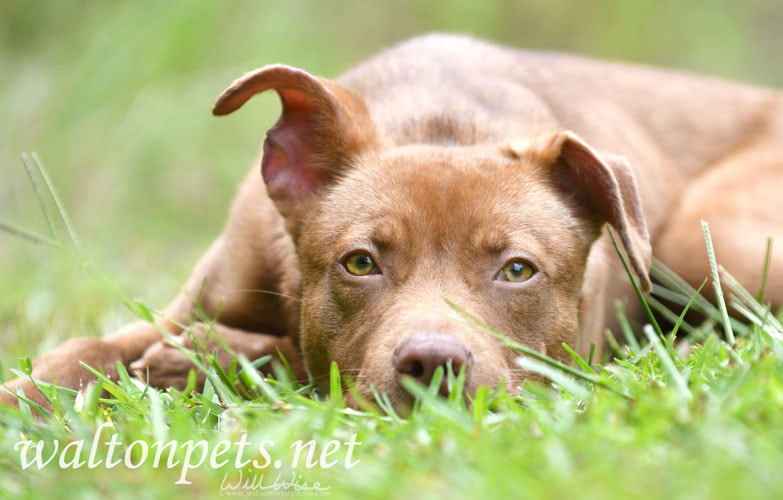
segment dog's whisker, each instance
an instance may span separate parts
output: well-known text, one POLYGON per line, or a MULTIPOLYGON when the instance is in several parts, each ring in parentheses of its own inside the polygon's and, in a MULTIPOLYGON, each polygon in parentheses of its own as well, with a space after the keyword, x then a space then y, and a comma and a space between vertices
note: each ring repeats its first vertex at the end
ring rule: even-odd
POLYGON ((301 302, 301 299, 293 296, 269 290, 255 289, 249 288, 247 289, 235 289, 232 293, 257 293, 277 296, 299 302, 301 302))

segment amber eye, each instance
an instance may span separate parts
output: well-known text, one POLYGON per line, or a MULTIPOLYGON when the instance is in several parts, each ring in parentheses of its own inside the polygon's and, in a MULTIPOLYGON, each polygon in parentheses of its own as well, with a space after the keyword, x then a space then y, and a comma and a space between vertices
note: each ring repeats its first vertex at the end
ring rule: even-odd
POLYGON ((367 253, 361 252, 355 252, 346 257, 343 263, 344 268, 351 274, 358 276, 365 276, 379 273, 376 265, 372 258, 367 253))
POLYGON ((526 281, 532 277, 535 271, 533 267, 527 262, 517 260, 510 262, 504 266, 496 278, 502 281, 517 282, 517 283, 526 281))

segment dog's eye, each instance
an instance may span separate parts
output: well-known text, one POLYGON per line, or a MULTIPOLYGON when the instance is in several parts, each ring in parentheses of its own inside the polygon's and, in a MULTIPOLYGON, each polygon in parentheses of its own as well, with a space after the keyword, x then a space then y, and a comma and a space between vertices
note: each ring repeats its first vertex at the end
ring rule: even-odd
POLYGON ((378 274, 379 272, 375 263, 371 257, 367 253, 361 252, 355 252, 346 257, 343 263, 344 268, 351 274, 358 276, 365 276, 373 274, 378 274))
POLYGON ((497 277, 500 281, 518 282, 522 282, 526 281, 532 277, 535 271, 531 264, 526 262, 517 260, 508 263, 502 268, 497 277))

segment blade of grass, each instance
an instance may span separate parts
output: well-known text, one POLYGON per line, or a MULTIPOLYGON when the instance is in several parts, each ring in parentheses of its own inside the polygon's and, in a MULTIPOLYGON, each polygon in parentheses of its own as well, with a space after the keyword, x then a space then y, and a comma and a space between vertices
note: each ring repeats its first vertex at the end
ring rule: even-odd
MULTIPOLYGON (((432 411, 440 417, 444 417, 451 422, 458 425, 466 432, 472 428, 472 418, 465 412, 452 407, 445 399, 431 392, 430 387, 425 386, 418 381, 409 376, 402 376, 399 381, 403 388, 416 398, 416 400, 422 403, 421 408, 432 411)), ((413 412, 414 417, 419 412, 415 409, 413 412)))
POLYGON ((239 396, 234 382, 231 380, 230 373, 226 373, 220 365, 218 359, 217 350, 216 350, 207 357, 208 362, 214 371, 218 379, 221 383, 221 388, 225 389, 225 391, 221 391, 229 394, 233 396, 239 396))
POLYGON ((579 399, 584 400, 588 399, 590 395, 589 391, 580 385, 573 379, 567 376, 561 371, 557 370, 546 364, 531 358, 523 357, 519 357, 514 361, 517 365, 526 370, 536 373, 553 382, 562 390, 574 396, 579 399))
MULTIPOLYGON (((653 295, 672 302, 681 306, 685 307, 695 292, 695 289, 689 287, 690 291, 684 292, 677 290, 672 290, 656 284, 653 291, 653 295)), ((719 324, 722 320, 722 316, 720 312, 717 308, 707 301, 705 306, 706 299, 701 295, 696 298, 690 309, 703 315, 709 320, 719 324)), ((733 317, 728 317, 735 332, 740 335, 745 335, 749 327, 733 317)), ((696 331, 701 327, 694 327, 696 331)))
POLYGON ((489 386, 480 386, 477 390, 472 400, 472 413, 475 422, 479 423, 489 413, 489 397, 488 399, 489 390, 489 386))
POLYGON ((615 309, 620 327, 627 344, 632 348, 634 352, 639 352, 641 348, 634 334, 626 313, 624 303, 619 300, 615 302, 615 309))
POLYGON ((764 264, 761 279, 756 295, 756 300, 760 303, 764 302, 763 301, 764 292, 768 276, 769 268, 771 264, 771 258, 774 238, 768 236, 767 241, 764 264))
POLYGON ((696 298, 700 296, 701 291, 706 284, 707 281, 706 278, 692 296, 684 308, 681 314, 674 325, 672 331, 672 335, 675 336, 681 324, 685 326, 684 319, 688 311, 696 299, 696 298))
POLYGON ((455 375, 452 370, 451 361, 449 360, 447 367, 447 380, 449 392, 448 399, 451 404, 456 407, 464 406, 465 401, 464 392, 466 376, 466 370, 467 366, 464 364, 460 366, 459 372, 455 375))
POLYGON ((37 199, 42 212, 50 231, 52 237, 56 243, 60 243, 52 215, 46 202, 39 184, 36 179, 35 171, 32 165, 32 161, 27 154, 22 154, 21 158, 37 199))
POLYGON ((243 373, 247 376, 254 386, 258 387, 265 396, 271 401, 278 406, 283 405, 283 401, 278 393, 274 389, 258 372, 252 365, 250 361, 243 355, 238 355, 239 365, 243 368, 243 373))
POLYGON ((187 378, 186 385, 183 391, 184 394, 189 394, 195 390, 197 386, 197 375, 195 369, 189 369, 187 378))
POLYGON ((336 362, 332 361, 330 368, 330 399, 336 407, 341 408, 344 406, 343 401, 343 392, 339 369, 336 362))
POLYGON ((353 378, 346 374, 342 376, 344 386, 349 397, 353 400, 353 403, 363 412, 379 416, 380 414, 379 409, 371 404, 364 396, 361 392, 353 378))
MULTIPOLYGON (((277 356, 281 363, 282 363, 284 376, 290 381, 296 381, 296 375, 291 365, 283 353, 278 349, 277 352, 277 356)), ((282 378, 281 376, 277 376, 278 380, 282 378)), ((271 360, 271 354, 270 356, 270 362, 271 360)))
POLYGON ((10 369, 13 374, 32 383, 35 387, 47 401, 47 403, 52 404, 54 395, 58 390, 68 394, 69 396, 74 397, 77 395, 77 391, 69 388, 59 387, 54 384, 40 380, 31 376, 31 372, 27 372, 27 367, 24 372, 16 369, 10 369))
POLYGON ((679 323, 678 330, 680 326, 681 328, 690 334, 696 329, 689 324, 683 321, 683 317, 679 316, 666 306, 655 298, 651 296, 646 298, 647 299, 652 308, 669 322, 675 324, 679 323))
POLYGON ((33 152, 32 157, 37 168, 46 185, 48 191, 54 202, 60 216, 65 226, 67 233, 76 252, 79 257, 83 255, 80 244, 67 213, 65 210, 60 198, 50 178, 47 170, 40 159, 37 153, 33 152))
POLYGON ((627 355, 628 353, 627 349, 624 349, 620 346, 611 330, 605 328, 604 332, 604 336, 608 346, 613 353, 616 358, 621 359, 627 355))
POLYGON ((167 425, 165 421, 163 405, 159 392, 155 390, 149 391, 150 407, 149 419, 151 423, 153 436, 158 440, 162 441, 166 438, 167 425))
POLYGON ((428 392, 433 396, 437 396, 440 392, 440 388, 442 383, 445 376, 445 371, 442 365, 436 368, 433 373, 432 377, 428 386, 427 387, 428 392))
POLYGON ((665 337, 644 295, 639 286, 635 277, 618 245, 612 230, 611 228, 607 228, 613 245, 622 263, 626 273, 644 309, 651 324, 661 339, 664 339, 665 337))
POLYGON ((60 245, 55 241, 26 230, 17 227, 11 224, 3 222, 0 222, 0 231, 2 231, 24 240, 37 244, 46 244, 55 247, 60 247, 60 245))
POLYGON ((131 380, 131 378, 124 366, 120 361, 117 361, 115 366, 116 366, 118 377, 118 383, 121 383, 124 389, 128 392, 133 392, 136 390, 136 386, 131 380))
POLYGON ((0 391, 10 394, 18 398, 20 402, 19 409, 29 417, 31 417, 30 408, 35 409, 42 417, 49 418, 54 417, 54 414, 44 408, 27 397, 21 387, 17 387, 17 392, 15 393, 4 387, 0 387, 0 391))
POLYGON ((723 326, 729 346, 733 346, 735 342, 734 334, 723 295, 714 249, 709 229, 708 223, 703 220, 701 222, 710 266, 712 274, 714 291, 716 296, 716 300, 723 319, 723 326))
POLYGON ((737 302, 733 304, 733 305, 738 312, 750 322, 758 327, 771 338, 778 341, 778 343, 783 343, 783 331, 775 329, 769 322, 773 315, 766 315, 761 318, 741 303, 737 302))
POLYGON ((98 379, 95 382, 90 384, 86 390, 82 407, 82 412, 88 415, 92 415, 98 405, 101 394, 103 390, 103 384, 102 380, 98 379))
POLYGON ((661 340, 653 330, 650 325, 645 325, 643 331, 648 338, 655 351, 658 355, 666 371, 674 383, 680 395, 688 401, 692 399, 692 395, 684 378, 677 368, 674 361, 670 356, 663 344, 661 340))
MULTIPOLYGON (((767 313, 768 308, 755 299, 731 274, 719 265, 719 273, 722 279, 735 301, 744 305, 758 317, 763 318, 767 313)), ((783 325, 773 314, 769 319, 772 326, 777 330, 783 332, 783 325)))
POLYGON ((372 382, 370 385, 370 389, 376 403, 395 423, 400 423, 402 420, 397 413, 394 408, 386 393, 380 393, 372 382))
MULTIPOLYGON (((654 258, 651 268, 651 275, 657 282, 653 290, 653 294, 664 299, 669 300, 682 306, 686 305, 690 298, 694 295, 696 290, 660 261, 654 258)), ((719 323, 722 319, 721 312, 709 301, 699 294, 692 306, 692 309, 719 323)), ((747 331, 747 326, 731 317, 730 319, 734 331, 744 335, 747 331)))
MULTIPOLYGON (((587 362, 575 351, 566 343, 561 343, 562 347, 567 351, 578 365, 586 372, 593 374, 595 374, 595 372, 588 362, 587 362)), ((592 357, 592 353, 594 350, 594 344, 591 344, 591 359, 592 357)))

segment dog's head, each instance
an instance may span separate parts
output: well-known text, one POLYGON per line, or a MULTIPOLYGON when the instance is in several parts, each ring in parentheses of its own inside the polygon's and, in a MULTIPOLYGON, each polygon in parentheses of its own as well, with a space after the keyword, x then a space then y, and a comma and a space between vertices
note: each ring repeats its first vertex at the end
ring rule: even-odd
POLYGON ((213 111, 220 116, 234 111, 252 96, 266 90, 275 90, 282 100, 282 116, 266 137, 261 170, 269 193, 283 217, 296 246, 301 268, 301 343, 309 372, 321 385, 327 384, 330 363, 336 360, 342 372, 356 380, 358 388, 369 395, 371 384, 397 402, 407 397, 397 381, 403 374, 428 382, 436 368, 450 361, 454 370, 465 367, 467 391, 504 381, 514 388, 526 374, 514 364, 515 354, 497 339, 469 325, 445 299, 478 316, 515 341, 555 357, 564 358, 563 342, 575 345, 583 281, 588 254, 605 223, 612 226, 644 288, 649 288, 650 247, 632 172, 623 158, 599 155, 572 133, 560 131, 506 143, 450 147, 423 144, 389 147, 374 125, 367 107, 359 96, 335 83, 286 66, 267 66, 238 80, 217 99, 213 111))

